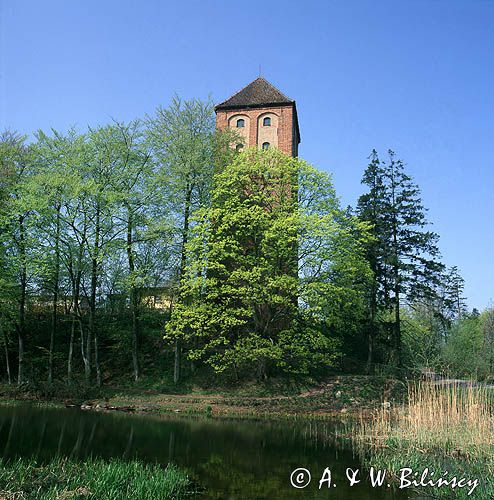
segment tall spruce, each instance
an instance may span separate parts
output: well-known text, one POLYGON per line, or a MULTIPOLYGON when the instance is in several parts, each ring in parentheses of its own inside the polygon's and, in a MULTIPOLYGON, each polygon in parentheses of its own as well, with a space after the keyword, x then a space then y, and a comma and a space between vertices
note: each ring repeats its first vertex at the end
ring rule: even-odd
POLYGON ((372 272, 372 277, 367 291, 368 309, 367 323, 365 327, 368 344, 367 364, 366 371, 371 372, 376 340, 383 325, 378 320, 380 310, 384 307, 389 307, 389 291, 388 275, 384 271, 384 264, 387 256, 390 252, 388 246, 390 238, 388 228, 382 215, 385 211, 386 195, 384 173, 384 169, 378 157, 377 151, 373 150, 369 158, 369 164, 363 175, 362 183, 369 187, 369 192, 362 195, 359 199, 357 211, 359 216, 362 220, 370 222, 370 230, 372 238, 366 245, 366 257, 372 272))
POLYGON ((360 197, 358 204, 358 212, 361 219, 370 223, 373 227, 374 242, 368 244, 367 257, 374 273, 374 279, 369 291, 370 329, 368 367, 372 362, 372 343, 379 325, 387 326, 385 322, 376 323, 377 314, 379 310, 392 313, 388 336, 390 340, 389 351, 389 361, 399 369, 403 367, 400 307, 405 302, 411 302, 434 295, 436 286, 440 283, 444 266, 438 261, 439 253, 437 245, 438 235, 425 229, 428 224, 420 195, 420 189, 405 171, 404 163, 395 157, 395 153, 389 149, 387 162, 380 160, 377 152, 373 149, 369 165, 364 173, 362 183, 368 186, 369 191, 360 197))

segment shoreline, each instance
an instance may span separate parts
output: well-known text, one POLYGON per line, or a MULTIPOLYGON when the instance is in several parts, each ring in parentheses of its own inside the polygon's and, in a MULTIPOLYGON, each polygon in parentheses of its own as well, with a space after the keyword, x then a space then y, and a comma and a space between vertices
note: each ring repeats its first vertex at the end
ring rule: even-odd
MULTIPOLYGON (((215 418, 266 419, 327 419, 370 418, 375 411, 385 405, 395 405, 388 386, 396 385, 395 381, 385 383, 381 380, 374 377, 358 376, 335 376, 314 387, 291 395, 282 394, 254 395, 233 394, 228 390, 218 390, 210 394, 192 391, 186 394, 172 394, 136 387, 109 386, 101 389, 93 397, 64 395, 47 395, 20 390, 12 386, 3 386, 0 391, 0 404, 30 402, 70 408, 79 408, 84 411, 114 412, 143 415, 191 415, 215 418)), ((396 397, 396 405, 400 402, 396 397)))

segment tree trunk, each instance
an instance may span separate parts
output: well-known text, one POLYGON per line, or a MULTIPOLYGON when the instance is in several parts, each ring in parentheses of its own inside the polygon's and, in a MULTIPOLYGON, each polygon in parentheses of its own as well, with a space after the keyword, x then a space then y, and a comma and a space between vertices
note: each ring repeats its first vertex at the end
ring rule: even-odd
POLYGON ((72 366, 73 352, 74 344, 75 330, 76 320, 77 319, 73 318, 71 326, 71 330, 69 342, 69 346, 67 366, 67 377, 68 385, 71 385, 72 381, 72 366))
POLYGON ((258 362, 257 371, 257 379, 260 381, 267 379, 267 365, 266 358, 262 357, 258 362))
POLYGON ((76 325, 79 324, 81 332, 81 352, 84 364, 85 363, 84 334, 80 309, 80 287, 82 272, 80 267, 82 258, 82 246, 79 253, 79 259, 77 272, 74 275, 72 264, 69 267, 69 271, 71 275, 72 287, 72 316, 71 332, 69 344, 69 348, 67 368, 68 383, 71 384, 72 380, 72 369, 73 353, 76 325))
POLYGON ((402 354, 401 327, 400 308, 400 298, 399 285, 395 290, 395 316, 394 333, 395 341, 396 361, 397 365, 401 375, 401 370, 403 365, 402 354))
POLYGON ((99 351, 98 338, 98 334, 97 330, 95 330, 94 335, 94 355, 96 371, 96 382, 98 387, 101 387, 102 383, 102 377, 100 364, 99 359, 99 351))
MULTIPOLYGON (((373 371, 372 366, 373 361, 374 339, 376 334, 375 330, 376 326, 377 306, 377 286, 376 279, 374 276, 371 290, 370 308, 370 312, 368 336, 368 348, 366 368, 366 373, 369 374, 373 371)), ((377 272, 373 268, 374 275, 375 277, 377 272)))
POLYGON ((134 380, 138 382, 140 375, 140 369, 138 352, 139 344, 139 308, 138 291, 134 280, 135 266, 133 247, 133 239, 132 235, 133 225, 133 220, 130 208, 128 208, 127 231, 127 252, 129 272, 131 279, 130 301, 132 318, 132 352, 134 376, 134 380))
MULTIPOLYGON (((192 193, 192 186, 188 183, 186 187, 186 194, 184 212, 184 221, 182 234, 181 257, 179 284, 181 288, 185 272, 186 262, 186 247, 188 239, 190 208, 192 193)), ((178 383, 181 376, 181 360, 182 346, 178 338, 175 343, 174 383, 178 383)))
POLYGON ((174 359, 174 383, 176 384, 179 382, 181 373, 181 344, 179 339, 177 338, 175 342, 174 359))
POLYGON ((0 320, 0 332, 3 338, 4 348, 6 367, 7 376, 9 385, 12 383, 11 376, 10 364, 8 348, 8 339, 5 331, 0 320))
POLYGON ((19 219, 20 238, 19 236, 19 251, 21 259, 20 289, 19 310, 19 315, 17 327, 18 339, 18 385, 22 384, 24 380, 24 355, 25 333, 25 314, 26 298, 27 276, 26 245, 25 236, 24 218, 22 215, 19 219))
POLYGON ((456 292, 456 296, 458 320, 460 321, 462 318, 461 296, 461 291, 457 285, 456 292))
POLYGON ((59 247, 60 239, 60 216, 61 206, 59 202, 56 207, 57 212, 56 221, 55 250, 55 266, 53 280, 52 318, 52 321, 50 337, 49 355, 48 378, 48 382, 50 385, 53 381, 53 362, 54 340, 57 332, 58 316, 59 276, 60 278, 60 251, 59 247))
POLYGON ((139 307, 138 292, 134 287, 131 293, 132 321, 132 328, 133 332, 132 337, 133 368, 134 370, 134 380, 138 381, 140 377, 139 347, 139 332, 140 328, 139 321, 139 307))
MULTIPOLYGON (((368 348, 367 357, 366 368, 366 372, 368 375, 372 373, 373 351, 374 343, 374 336, 372 331, 371 331, 368 336, 368 348)), ((372 324, 370 328, 373 328, 372 324)))
POLYGON ((399 375, 401 375, 402 361, 401 337, 400 298, 400 287, 399 262, 397 238, 397 231, 396 222, 395 220, 393 231, 394 256, 393 273, 394 282, 393 286, 394 294, 394 313, 395 317, 394 322, 394 343, 395 359, 396 365, 399 371, 399 375))
POLYGON ((19 327, 18 334, 18 352, 19 350, 18 357, 18 385, 21 385, 24 380, 24 375, 23 371, 24 365, 24 337, 21 333, 19 327))
POLYGON ((395 361, 399 376, 401 376, 402 362, 400 312, 400 293, 401 289, 399 268, 400 266, 398 236, 397 203, 396 196, 395 170, 393 166, 391 173, 391 186, 392 190, 391 194, 392 198, 392 227, 393 249, 393 287, 392 287, 394 294, 394 316, 395 314, 393 329, 393 348, 395 361))
POLYGON ((91 341, 94 337, 95 359, 97 385, 101 387, 101 373, 99 361, 98 338, 95 326, 96 314, 96 296, 98 281, 99 262, 100 226, 100 206, 98 205, 96 209, 95 235, 93 253, 91 261, 91 281, 90 304, 90 310, 88 334, 86 341, 86 355, 88 362, 86 368, 86 380, 89 384, 91 373, 91 341))

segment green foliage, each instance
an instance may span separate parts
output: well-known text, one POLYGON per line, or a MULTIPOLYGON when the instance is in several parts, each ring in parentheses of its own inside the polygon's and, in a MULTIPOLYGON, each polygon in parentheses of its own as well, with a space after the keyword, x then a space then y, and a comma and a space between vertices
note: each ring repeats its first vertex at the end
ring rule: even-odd
POLYGON ((168 107, 158 108, 152 116, 126 123, 114 122, 82 132, 37 131, 33 142, 10 130, 0 135, 0 342, 4 346, 2 360, 8 380, 13 381, 16 361, 18 384, 44 380, 52 387, 54 376, 76 384, 83 370, 87 386, 107 380, 120 375, 132 364, 134 381, 161 371, 179 381, 181 369, 187 376, 200 371, 207 377, 220 373, 224 380, 272 374, 317 375, 335 368, 361 370, 367 346, 369 368, 373 360, 413 368, 441 363, 460 373, 470 370, 487 377, 494 369, 494 339, 491 314, 483 313, 474 329, 466 312, 463 280, 456 266, 446 270, 438 260, 437 235, 429 230, 418 188, 406 173, 404 165, 390 150, 388 161, 381 161, 374 150, 362 180, 369 190, 358 200, 357 217, 340 206, 330 176, 276 150, 259 151, 256 147, 238 154, 235 147, 244 140, 234 130, 216 131, 213 102, 174 98, 168 107), (168 309, 150 312, 143 303, 152 290, 161 290, 168 309), (462 347, 482 361, 474 368, 462 365, 462 347), (160 334, 174 309, 164 340, 160 334), (182 352, 189 360, 181 365, 182 352))
POLYGON ((171 321, 167 327, 166 339, 180 338, 187 342, 189 359, 205 361, 219 372, 229 369, 239 371, 255 365, 257 376, 264 376, 270 366, 302 373, 314 368, 333 365, 338 351, 337 334, 348 317, 355 318, 368 270, 361 258, 363 226, 340 211, 329 177, 318 172, 301 160, 291 158, 276 150, 261 151, 252 148, 239 155, 233 162, 215 176, 211 207, 196 211, 193 234, 188 246, 187 278, 182 287, 182 302, 175 307, 171 321))
POLYGON ((442 359, 448 371, 463 376, 468 376, 485 375, 485 368, 484 361, 481 354, 483 342, 479 319, 475 317, 467 317, 453 326, 450 333, 449 338, 443 350, 443 354, 442 359))
POLYGON ((480 314, 466 314, 453 325, 441 353, 441 365, 444 370, 454 375, 480 379, 491 378, 494 371, 494 348, 493 344, 494 328, 494 308, 490 307, 480 314))
POLYGON ((180 228, 184 205, 190 204, 193 209, 200 207, 208 202, 213 174, 216 168, 230 161, 235 154, 230 145, 242 141, 234 131, 215 131, 214 103, 210 100, 204 102, 197 99, 183 100, 175 96, 168 108, 158 107, 154 115, 146 118, 146 139, 152 151, 157 169, 156 183, 166 190, 168 204, 177 219, 176 224, 180 228))
POLYGON ((435 312, 433 308, 416 304, 414 308, 402 308, 401 317, 402 321, 404 366, 411 371, 425 367, 432 368, 438 365, 441 346, 443 345, 444 339, 442 335, 444 331, 441 319, 435 312))
MULTIPOLYGON (((0 189, 0 336, 7 347, 6 362, 18 358, 19 384, 28 374, 20 367, 26 365, 30 377, 52 377, 54 366, 58 374, 66 361, 69 384, 81 366, 77 354, 81 353, 88 384, 92 383, 92 369, 96 368, 97 382, 101 382, 102 367, 108 362, 98 354, 108 352, 106 343, 110 338, 115 341, 113 347, 124 346, 118 357, 119 361, 132 351, 135 379, 139 376, 139 349, 146 333, 146 321, 141 325, 140 317, 146 312, 141 303, 141 290, 151 287, 166 289, 165 294, 172 295, 180 263, 182 239, 187 232, 180 229, 180 207, 184 200, 184 190, 188 180, 193 179, 192 196, 207 199, 210 179, 214 168, 213 153, 217 150, 226 151, 227 139, 214 131, 214 114, 211 104, 193 101, 182 103, 174 102, 169 110, 158 110, 156 119, 146 122, 114 123, 89 129, 84 135, 72 129, 65 134, 52 130, 50 135, 38 130, 35 142, 26 147, 23 138, 14 133, 5 132, 0 141, 1 184, 0 189), (122 318, 127 314, 126 300, 130 302, 132 330, 120 329, 129 339, 117 339, 110 335, 112 322, 104 326, 100 320, 118 301, 122 318), (44 326, 32 328, 31 317, 41 310, 44 326), (11 336, 16 332, 19 346, 14 351, 11 336), (61 347, 66 349, 65 356, 60 356, 61 347)), ((163 328, 166 315, 161 315, 159 328, 163 328)))

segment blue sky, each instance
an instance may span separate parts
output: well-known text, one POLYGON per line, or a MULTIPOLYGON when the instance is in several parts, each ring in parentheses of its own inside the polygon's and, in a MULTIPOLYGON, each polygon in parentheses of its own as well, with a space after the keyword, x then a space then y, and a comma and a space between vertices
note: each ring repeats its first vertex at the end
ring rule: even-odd
POLYGON ((11 127, 29 135, 37 129, 66 129, 71 125, 85 126, 140 117, 169 102, 174 92, 185 98, 211 96, 218 103, 257 77, 261 64, 263 76, 297 101, 302 139, 299 155, 316 166, 332 173, 337 190, 344 204, 354 204, 363 189, 359 181, 372 147, 383 153, 389 148, 394 149, 421 188, 433 229, 441 235, 440 244, 445 264, 459 266, 465 279, 469 305, 484 308, 494 300, 494 158, 494 2, 477 0, 343 1, 159 1, 99 0, 69 1, 0 0, 0 129, 11 127))

